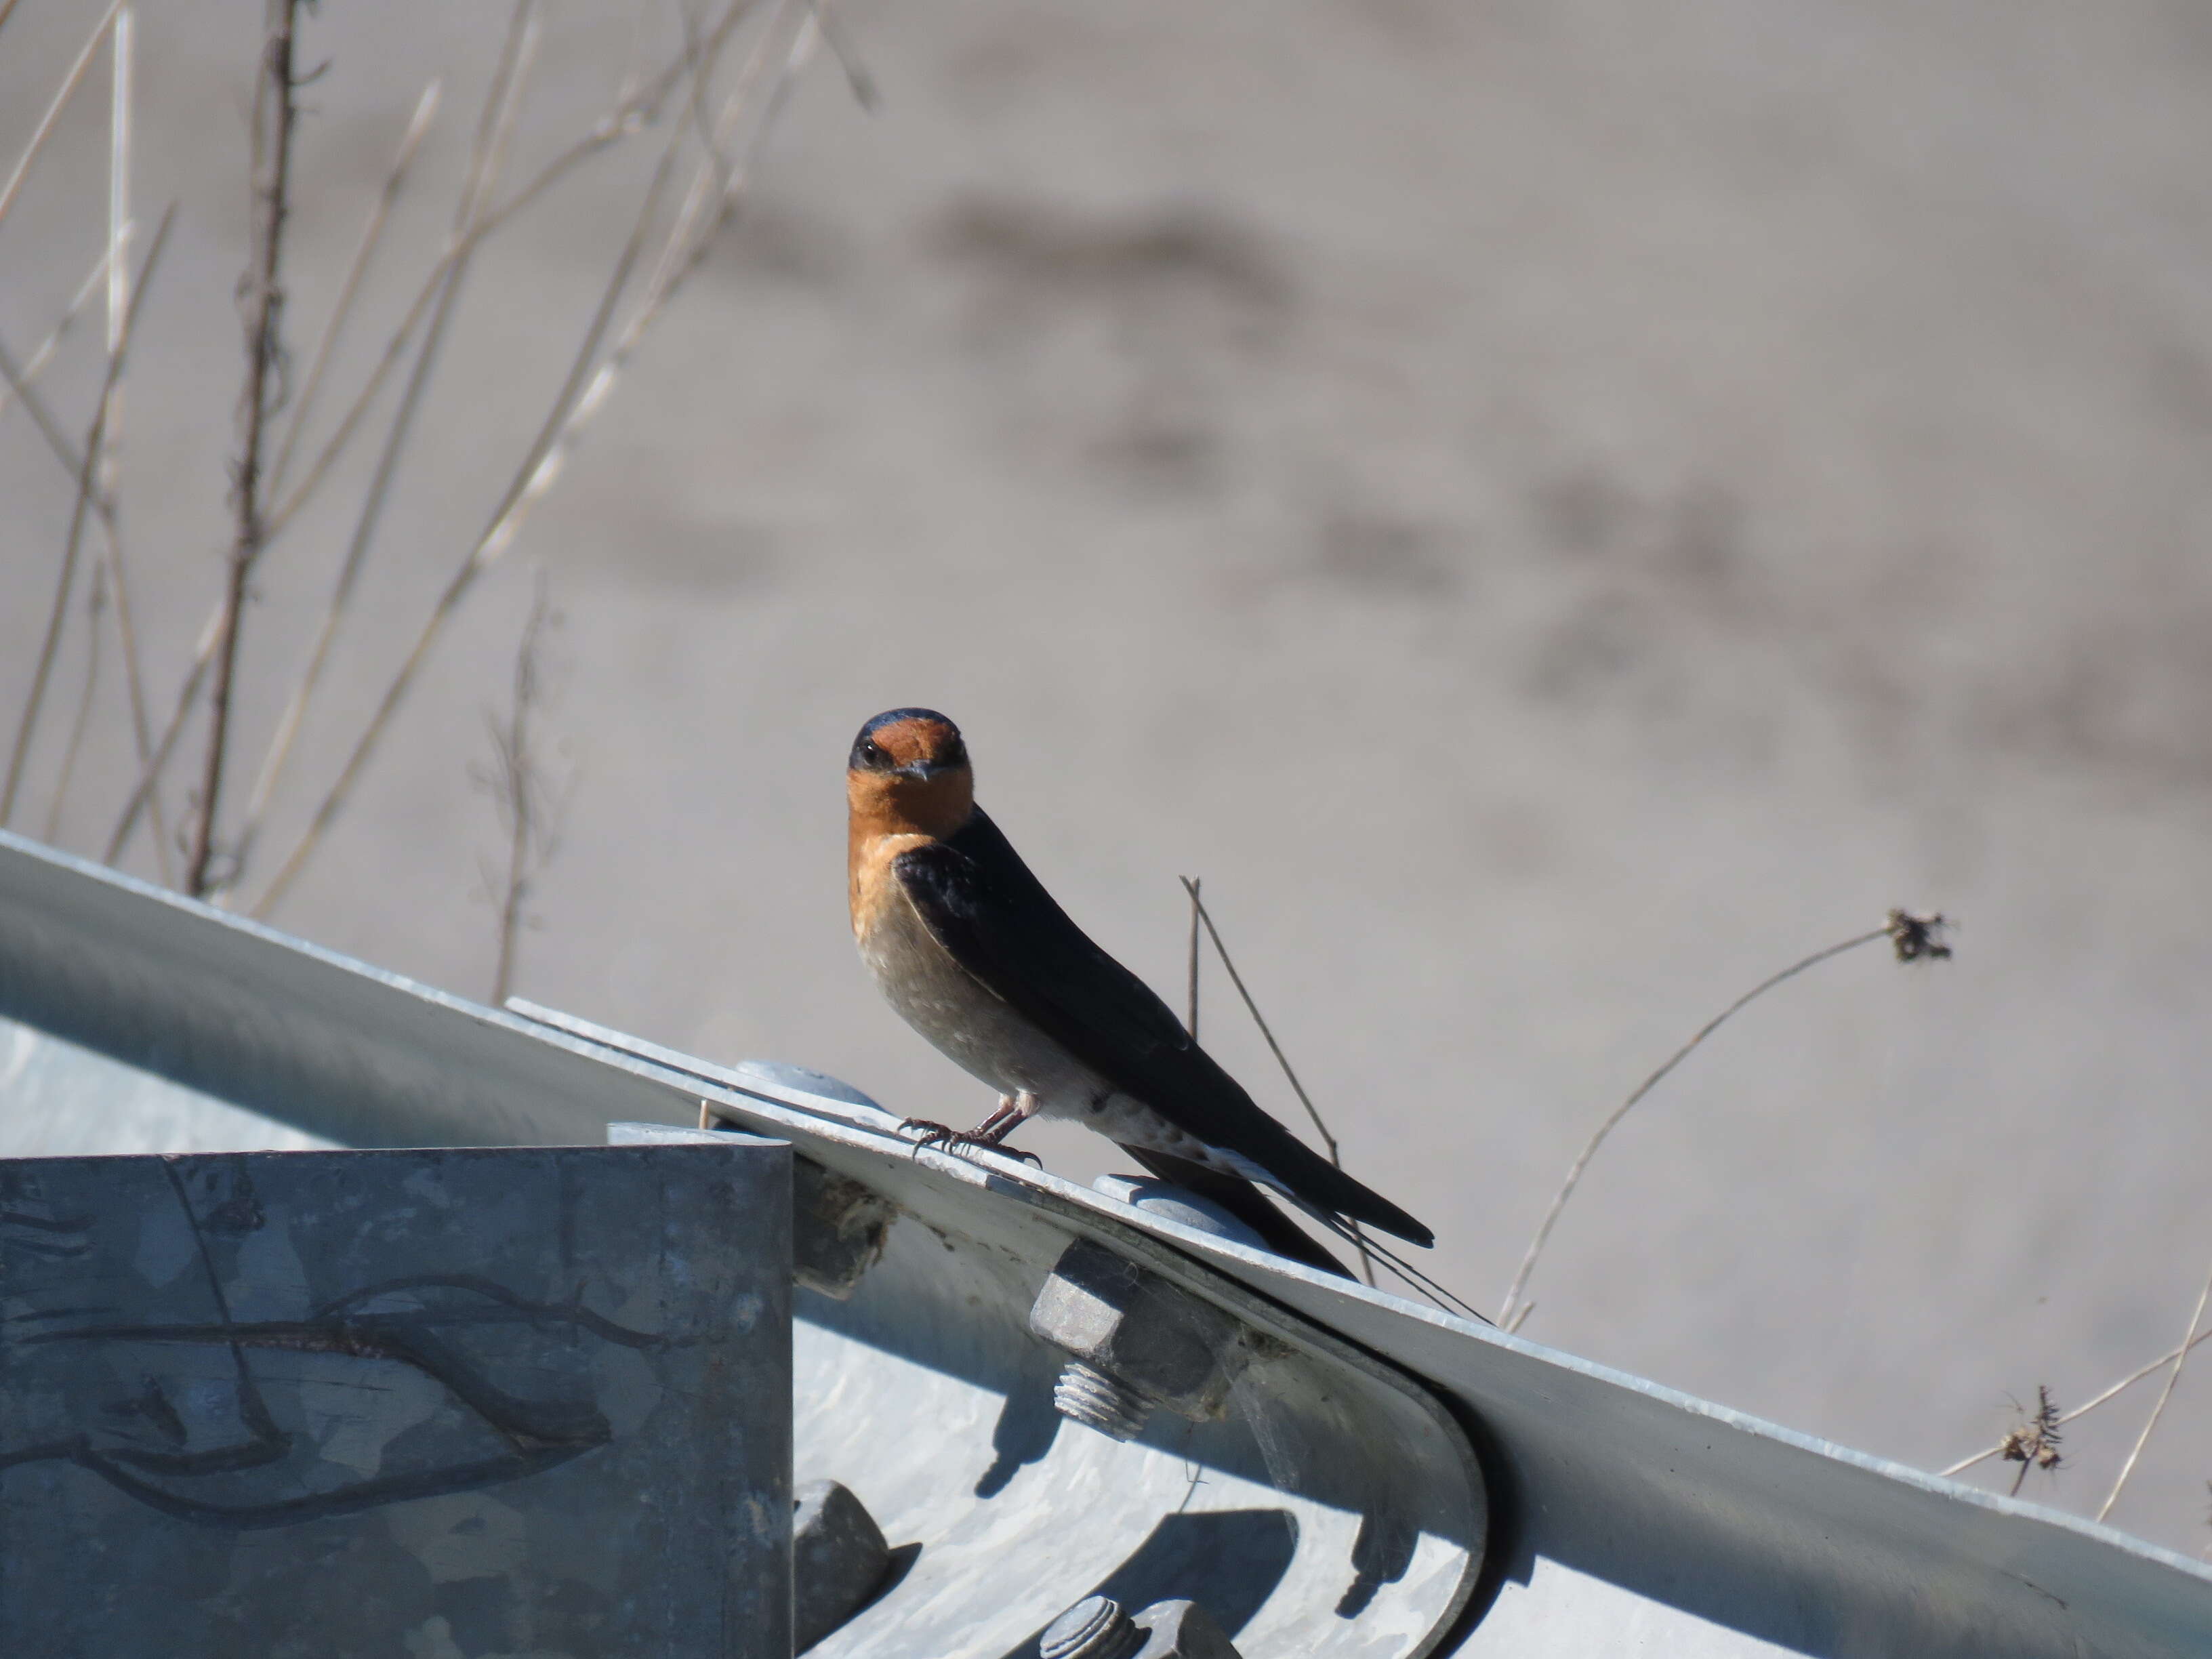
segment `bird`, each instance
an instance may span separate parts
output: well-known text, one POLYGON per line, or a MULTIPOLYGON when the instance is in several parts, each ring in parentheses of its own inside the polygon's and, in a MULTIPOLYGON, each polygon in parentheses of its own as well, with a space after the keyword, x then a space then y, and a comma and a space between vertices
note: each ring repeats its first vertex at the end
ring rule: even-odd
POLYGON ((975 799, 973 770, 962 733, 951 720, 931 708, 900 707, 865 722, 848 756, 848 898, 859 954, 892 1008, 945 1055, 999 1093, 998 1106, 976 1129, 963 1133, 924 1119, 905 1121, 927 1146, 1000 1148, 1008 1134, 1033 1115, 1077 1121, 1116 1142, 1152 1174, 1215 1200, 1251 1227, 1278 1253, 1348 1278, 1334 1258, 1261 1194, 1271 1191, 1342 1235, 1346 1221, 1364 1224, 1425 1248, 1434 1243, 1430 1229, 1320 1156, 1271 1116, 1198 1044, 1159 996, 1085 934, 1054 900, 975 799))

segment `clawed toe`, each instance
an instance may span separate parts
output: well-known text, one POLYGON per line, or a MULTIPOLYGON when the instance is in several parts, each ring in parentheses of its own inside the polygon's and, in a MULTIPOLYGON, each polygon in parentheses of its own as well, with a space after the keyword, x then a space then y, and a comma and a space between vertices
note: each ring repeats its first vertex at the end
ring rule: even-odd
POLYGON ((965 1156, 968 1148, 980 1148, 1021 1160, 1042 1170, 1042 1159, 1035 1153, 1006 1146, 993 1137, 975 1133, 957 1131, 933 1121, 908 1118, 901 1122, 901 1130, 920 1131, 915 1147, 915 1152, 930 1146, 956 1156, 965 1156))

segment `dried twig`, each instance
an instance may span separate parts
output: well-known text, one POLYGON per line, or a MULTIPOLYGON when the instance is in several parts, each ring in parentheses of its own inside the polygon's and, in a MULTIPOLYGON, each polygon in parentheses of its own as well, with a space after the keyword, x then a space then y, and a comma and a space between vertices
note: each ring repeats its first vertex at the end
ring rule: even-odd
MULTIPOLYGON (((2101 1406, 2151 1375, 2179 1360, 2185 1352, 2212 1339, 2212 1327, 2198 1332, 2187 1344, 2162 1355, 2113 1383, 2081 1406, 2066 1412, 2054 1419, 2057 1425, 2069 1424, 2101 1406)), ((1938 1472, 1943 1478, 1954 1478, 1980 1463, 2003 1455, 2010 1437, 2006 1440, 1961 1460, 1938 1472)))
POLYGON ((2175 1354, 2170 1372, 2153 1408, 2095 1519, 2101 1522, 2106 1518, 2130 1477, 2142 1452, 2166 1407, 2185 1367, 2189 1350, 2202 1323, 2208 1301, 2212 1299, 2212 1267, 2209 1267, 2206 1281, 2197 1297, 2181 1346, 2175 1354))
POLYGON ((55 92, 4 186, 0 186, 0 222, 3 222, 11 210, 28 173, 52 133, 62 111, 82 82, 124 0, 112 0, 55 92))
MULTIPOLYGON (((1200 895, 1200 883, 1195 878, 1180 878, 1200 921, 1203 925, 1226 972, 1280 1067, 1323 1141, 1331 1164, 1342 1168, 1339 1144, 1318 1112, 1236 968, 1219 933, 1200 895)), ((1367 1243, 1356 1223, 1346 1222, 1360 1261, 1363 1277, 1370 1286, 1374 1284, 1373 1266, 1367 1243)))
MULTIPOLYGON (((644 335, 698 264, 740 201, 748 174, 743 167, 717 166, 726 182, 712 201, 712 212, 679 213, 656 272, 631 319, 586 380, 575 371, 586 365, 618 287, 611 283, 556 405, 504 495, 501 504, 447 586, 307 828, 252 909, 257 919, 268 915, 298 875, 347 799, 443 629, 479 576, 510 546, 529 509, 557 480, 590 422, 604 406, 644 335)), ((793 81, 819 41, 811 15, 783 46, 763 113, 750 137, 754 146, 767 134, 793 81)), ((726 105, 726 128, 750 104, 752 87, 774 60, 766 40, 726 105)), ((615 272, 618 282, 626 283, 632 249, 627 246, 615 272)))
MULTIPOLYGON (((19 381, 23 387, 34 384, 51 362, 63 339, 89 302, 94 294, 101 289, 114 250, 112 243, 100 255, 73 295, 58 321, 20 365, 9 359, 9 368, 5 375, 9 384, 0 389, 0 412, 16 397, 19 381)), ((124 240, 126 246, 132 227, 125 225, 124 240)))
POLYGON ((486 887, 499 893, 498 948, 490 1000, 493 1006, 503 1006, 512 987, 520 932, 529 919, 526 908, 538 875, 556 854, 566 790, 556 795, 550 791, 534 743, 532 719, 544 700, 545 690, 540 653, 545 632, 562 620, 550 606, 547 580, 542 570, 516 655, 511 706, 506 720, 488 719, 495 758, 490 769, 471 768, 472 780, 491 795, 507 839, 504 878, 486 887))
MULTIPOLYGON (((453 264, 465 259, 480 243, 544 195, 583 161, 642 131, 659 118, 668 95, 680 84, 691 60, 688 47, 658 77, 623 99, 586 134, 543 167, 514 197, 479 215, 465 235, 450 242, 425 277, 396 329, 388 337, 379 360, 299 482, 272 510, 270 521, 272 538, 289 524, 348 445, 431 307, 439 298, 453 264)), ((732 0, 723 19, 706 40, 707 51, 715 52, 749 11, 753 0, 732 0)))
POLYGON ((1187 883, 1191 905, 1188 943, 1187 978, 1187 1010, 1186 1028, 1194 1042, 1199 1040, 1200 941, 1201 920, 1199 908, 1201 878, 1193 878, 1187 883))
POLYGON ((88 725, 97 685, 102 635, 101 614, 106 605, 106 568, 104 563, 95 567, 88 607, 86 667, 76 713, 71 725, 54 792, 50 801, 40 839, 51 845, 58 845, 62 817, 88 725))
MULTIPOLYGON (((445 332, 459 299, 469 263, 465 256, 447 264, 434 308, 367 489, 339 573, 302 671, 284 707, 258 771, 244 821, 237 835, 236 864, 241 872, 256 841, 347 613, 437 363, 445 332)), ((448 245, 473 248, 466 235, 478 219, 512 136, 541 33, 535 0, 518 0, 485 99, 448 245)))
POLYGON ((253 205, 252 246, 245 281, 246 368, 240 458, 234 481, 236 532, 228 563, 223 613, 215 655, 209 739, 185 881, 186 892, 197 897, 209 890, 228 741, 238 643, 251 574, 266 539, 262 450, 271 412, 272 383, 278 371, 283 295, 280 282, 283 234, 289 208, 289 165, 295 118, 293 59, 297 0, 268 0, 254 112, 252 163, 253 205))
POLYGON ((65 617, 86 524, 96 491, 97 469, 112 386, 123 372, 130 342, 149 283, 174 217, 174 204, 165 213, 147 257, 116 351, 109 357, 98 404, 83 449, 78 476, 78 486, 52 607, 3 783, 0 783, 0 827, 9 822, 38 722, 65 617))
POLYGON ((1899 961, 1948 959, 1952 951, 1941 937, 1948 924, 1941 915, 1923 918, 1893 909, 1882 927, 1816 951, 1761 981, 1717 1015, 1642 1083, 1599 1126, 1570 1168, 1528 1246, 1504 1301, 1497 1320, 1507 1330, 1517 1330, 1522 1321, 1514 1317, 1524 1288, 1560 1214, 1600 1146, 1626 1115, 1683 1060, 1733 1016, 1772 988, 1822 963, 1879 939, 1891 940, 1899 961))
POLYGON ((2022 1412, 2022 1422, 2007 1434, 1997 1448, 1998 1456, 2021 1465, 2010 1490, 2010 1495, 2017 1496, 2031 1468, 2039 1467, 2046 1471, 2054 1471, 2063 1463, 2061 1425, 2067 1419, 2058 1412, 2047 1385, 2038 1384, 2036 1407, 2033 1413, 2022 1412))
MULTIPOLYGON (((349 442, 432 305, 439 297, 453 262, 535 201, 582 161, 642 131, 659 118, 667 98, 691 64, 688 54, 679 56, 649 82, 631 88, 586 136, 547 164, 516 195, 478 219, 465 239, 449 246, 426 276, 398 328, 389 336, 374 368, 301 478, 266 514, 264 550, 300 511, 349 442)), ((223 607, 218 602, 208 617, 176 696, 171 716, 118 815, 103 857, 112 865, 122 856, 147 809, 204 684, 220 633, 223 607)), ((710 50, 719 46, 750 12, 754 0, 733 0, 707 41, 710 50)))
POLYGON ((316 346, 286 425, 285 434, 269 475, 269 491, 273 496, 280 491, 299 439, 310 416, 332 352, 347 324, 362 282, 380 242, 392 210, 401 194, 416 153, 434 121, 441 97, 442 82, 434 78, 426 87, 403 134, 383 186, 368 215, 353 258, 316 346))

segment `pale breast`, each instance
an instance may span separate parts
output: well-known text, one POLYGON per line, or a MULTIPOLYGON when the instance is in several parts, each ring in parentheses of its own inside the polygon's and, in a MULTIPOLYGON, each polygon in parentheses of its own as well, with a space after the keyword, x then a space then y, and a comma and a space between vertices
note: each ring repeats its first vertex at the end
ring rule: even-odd
POLYGON ((855 905, 855 935, 860 955, 885 998, 908 1023, 955 1062, 1003 1094, 1030 1091, 1050 1106, 1097 1089, 1086 1069, 964 969, 929 930, 889 865, 906 846, 868 849, 857 886, 863 900, 855 905))

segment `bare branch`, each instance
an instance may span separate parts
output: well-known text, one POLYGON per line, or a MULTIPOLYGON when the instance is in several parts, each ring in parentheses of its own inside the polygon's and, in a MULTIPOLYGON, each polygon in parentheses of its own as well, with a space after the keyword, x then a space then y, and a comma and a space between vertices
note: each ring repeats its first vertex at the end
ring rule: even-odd
MULTIPOLYGON (((478 244, 541 197, 581 161, 644 130, 659 118, 667 96, 678 85, 690 60, 682 54, 653 81, 623 100, 585 136, 545 165, 512 198, 479 216, 465 234, 452 241, 430 270, 363 385, 301 478, 270 514, 270 537, 279 534, 298 513, 347 446, 403 355, 416 330, 439 296, 453 264, 466 258, 478 244)), ((716 50, 750 9, 753 0, 733 0, 722 21, 708 39, 708 51, 716 50)))
MULTIPOLYGON (((345 618, 439 358, 441 347, 468 267, 466 256, 451 262, 371 479, 331 594, 299 680, 290 694, 263 760, 236 842, 235 870, 241 872, 265 820, 266 811, 290 758, 308 707, 319 687, 336 636, 345 618)), ((453 225, 452 244, 473 249, 466 234, 477 220, 511 138, 540 36, 535 0, 517 0, 485 99, 453 225)))
POLYGON ((58 845, 60 823, 88 727, 97 685, 102 634, 101 614, 106 604, 106 566, 96 566, 88 606, 86 668, 76 713, 71 725, 63 761, 40 836, 49 845, 58 845))
POLYGON ((86 523, 95 492, 96 471, 112 387, 123 371, 131 339, 146 292, 175 216, 173 204, 165 213, 145 262, 117 350, 109 358, 97 408, 85 445, 79 471, 77 493, 48 624, 20 723, 4 782, 0 784, 0 827, 9 822, 40 713, 64 620, 86 523))
POLYGON ((1572 1164, 1527 1250, 1502 1304, 1497 1322, 1511 1331, 1520 1326, 1514 1316, 1523 1290, 1561 1212, 1601 1146, 1629 1112, 1695 1049, 1736 1013, 1774 988, 1824 962, 1880 939, 1890 939, 1900 961, 1947 958, 1951 951, 1939 938, 1946 922, 1941 915, 1923 919, 1893 909, 1884 926, 1814 952, 1761 981, 1712 1018, 1641 1084, 1602 1121, 1572 1164))
POLYGON ((507 839, 506 872, 501 886, 497 954, 490 1003, 502 1006, 512 988, 519 943, 537 877, 557 848, 562 801, 550 799, 534 744, 532 717, 544 702, 544 675, 539 654, 545 632, 561 620, 550 606, 548 579, 539 571, 532 605, 518 647, 510 710, 506 723, 491 722, 495 769, 477 779, 491 793, 507 839))
POLYGON ((1187 954, 1187 1010, 1186 1028, 1194 1044, 1199 1039, 1200 946, 1201 920, 1199 905, 1201 878, 1193 878, 1187 884, 1191 903, 1187 954))
POLYGON ((2208 1300, 2212 1300, 2212 1267, 2208 1267, 2207 1278, 2196 1303, 2181 1346, 2174 1356, 2171 1370, 2149 1416, 2127 1457, 2111 1491, 2097 1514, 2096 1520, 2103 1522, 2113 1508, 2136 1465, 2142 1450, 2166 1408, 2185 1367, 2188 1353, 2203 1321, 2208 1300))
MULTIPOLYGON (((1280 1067, 1323 1141, 1331 1164, 1342 1168, 1339 1145, 1309 1096, 1234 964, 1219 933, 1200 896, 1198 878, 1179 878, 1190 898, 1195 915, 1205 928, 1226 972, 1280 1067)), ((1368 1243, 1356 1223, 1344 1222, 1359 1257, 1363 1277, 1370 1286, 1374 1284, 1373 1266, 1368 1243)))
POLYGON ((28 173, 52 133, 62 111, 82 82, 96 54, 99 46, 125 0, 112 0, 58 87, 4 186, 0 186, 0 222, 4 222, 28 173))
POLYGON ((198 897, 208 891, 228 743, 237 650, 250 576, 265 540, 262 448, 270 417, 272 386, 280 351, 283 293, 280 283, 283 234, 289 210, 289 167, 295 117, 293 60, 297 0, 267 0, 258 88, 255 104, 252 164, 253 202, 252 246, 244 286, 247 303, 246 386, 243 395, 241 454, 234 483, 236 526, 210 692, 210 723, 199 799, 185 878, 185 891, 198 897))
POLYGON ((380 242, 392 208, 399 198, 416 154, 434 120, 441 100, 442 82, 434 78, 426 87, 404 131, 386 181, 368 217, 352 260, 315 349, 270 475, 269 489, 272 496, 279 492, 299 439, 309 418, 333 349, 349 320, 363 278, 380 242))
MULTIPOLYGON (((679 215, 653 281, 630 321, 589 378, 571 395, 598 343, 613 298, 627 281, 633 248, 626 246, 555 409, 505 494, 501 506, 434 604, 429 617, 310 823, 251 912, 264 919, 283 896, 346 801, 443 629, 478 577, 509 547, 531 506, 553 487, 590 422, 605 404, 638 344, 733 211, 747 179, 744 167, 724 169, 727 179, 711 214, 679 215)), ((789 42, 752 137, 755 145, 770 127, 793 81, 819 40, 810 16, 789 42)), ((726 126, 750 103, 754 76, 747 75, 727 100, 726 126)))
MULTIPOLYGON (((34 384, 50 363, 61 342, 102 283, 111 260, 117 253, 112 244, 94 264, 65 308, 61 318, 29 356, 18 366, 9 356, 7 368, 0 374, 9 383, 0 389, 0 412, 18 398, 18 386, 27 387, 34 384)), ((126 246, 133 227, 126 225, 123 240, 126 246)), ((55 441, 53 433, 47 434, 50 445, 55 441)), ((73 462, 68 462, 71 471, 75 470, 73 462)))

